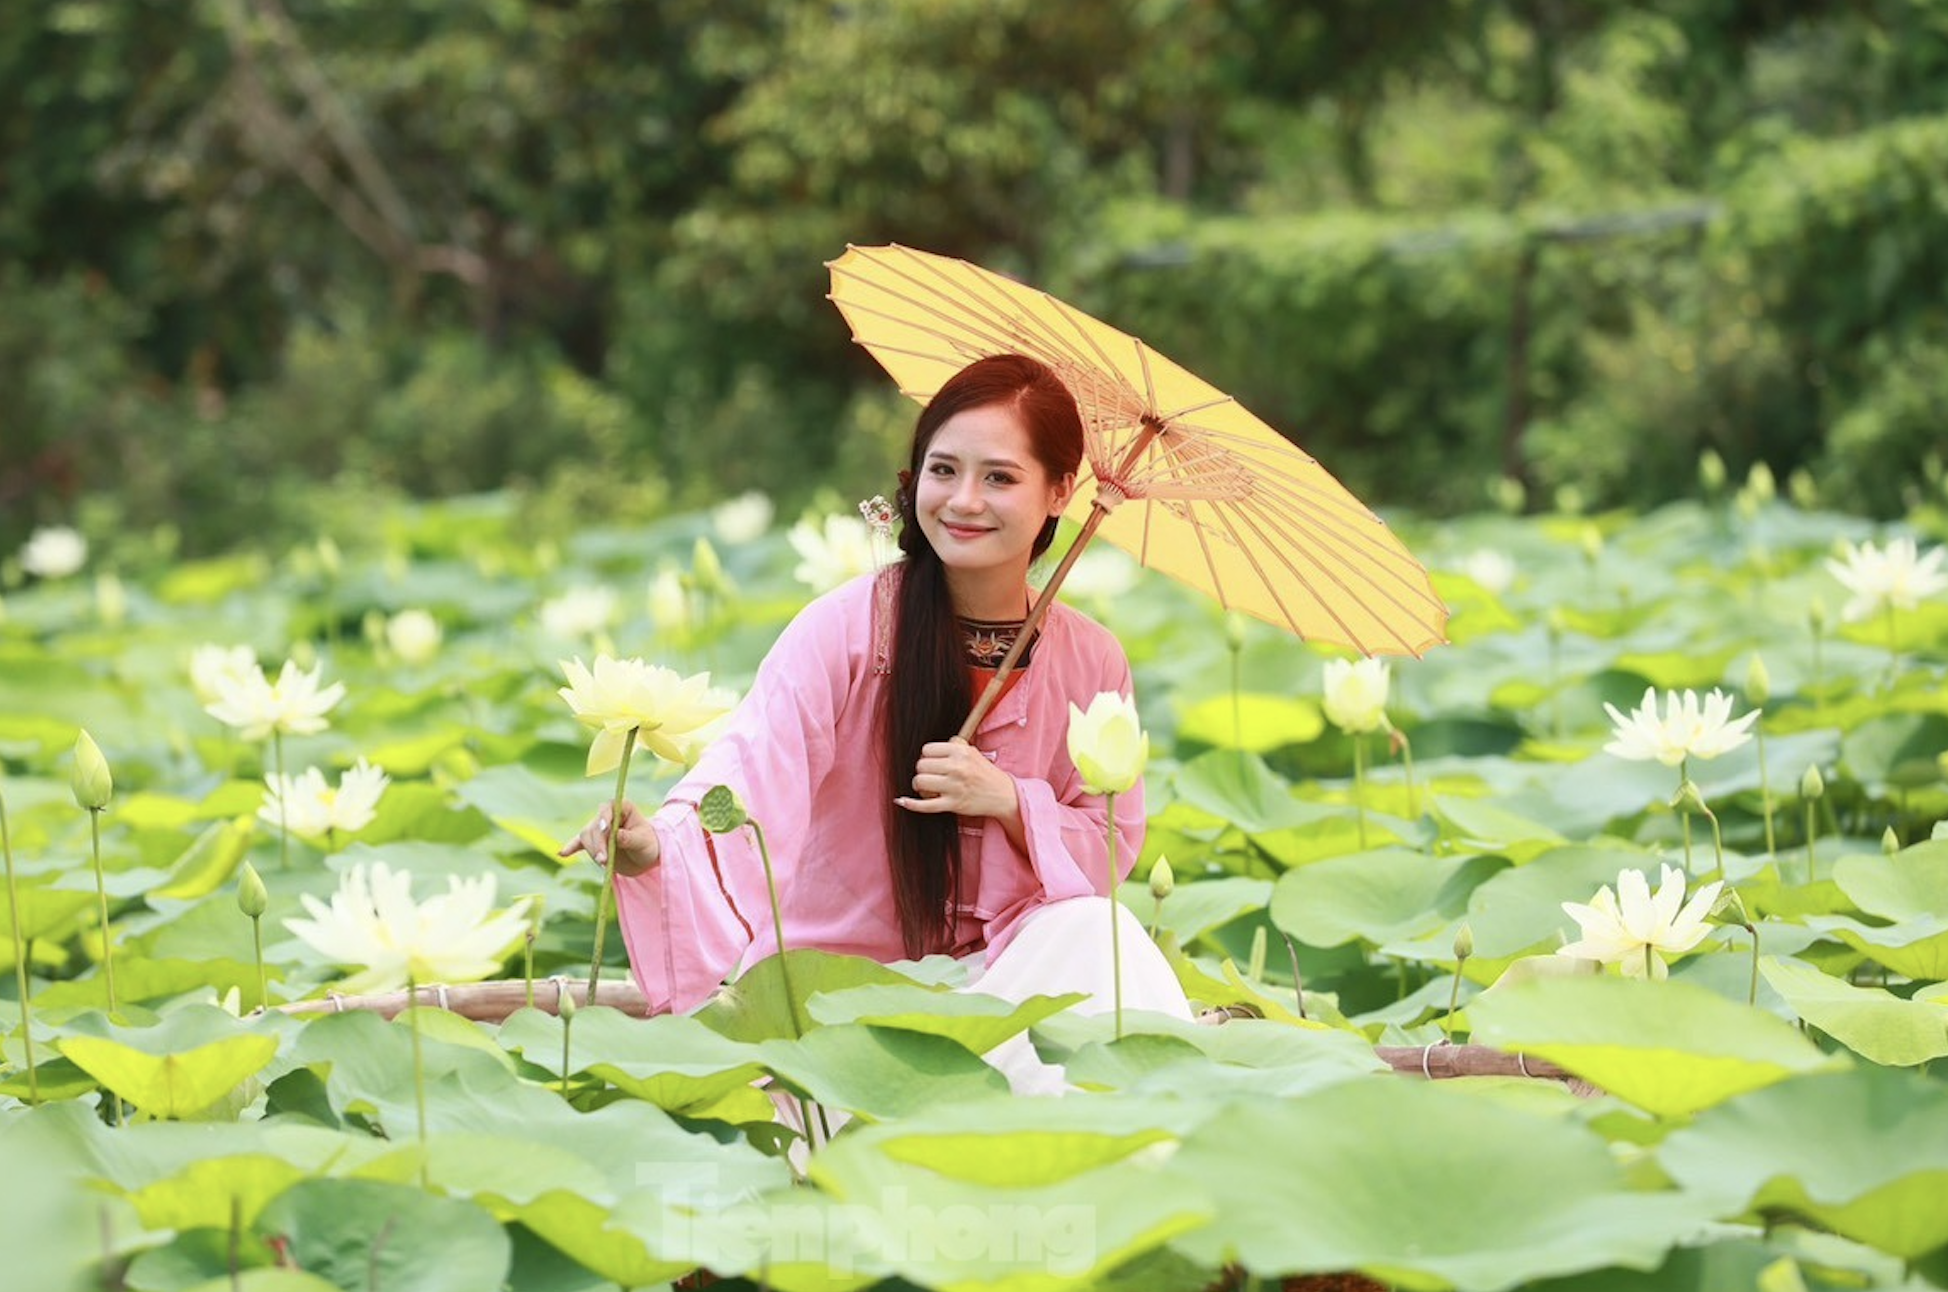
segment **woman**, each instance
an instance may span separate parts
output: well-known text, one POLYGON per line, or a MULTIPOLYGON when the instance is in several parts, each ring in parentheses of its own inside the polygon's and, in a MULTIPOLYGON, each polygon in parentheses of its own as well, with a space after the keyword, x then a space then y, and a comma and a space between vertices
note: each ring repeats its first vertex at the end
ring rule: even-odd
MULTIPOLYGON (((1112 634, 1058 601, 970 743, 953 737, 1031 606, 1028 567, 1047 548, 1075 488, 1084 430, 1072 395, 1045 365, 1024 356, 979 359, 946 382, 919 416, 899 498, 901 563, 817 598, 787 626, 725 730, 651 818, 625 803, 616 841, 618 911, 633 970, 654 1010, 688 1010, 735 970, 776 951, 762 862, 750 829, 713 837, 701 828, 695 805, 711 786, 729 784, 764 830, 777 876, 787 944, 892 961, 943 952, 969 960, 975 989, 1008 998, 1080 989, 1105 1004, 1111 996, 1106 802, 1086 793, 1065 749, 1069 702, 1084 706, 1102 690, 1130 693, 1130 666, 1112 634)), ((1133 916, 1122 910, 1125 1006, 1189 1014, 1174 977, 1133 916)), ((1118 869, 1127 875, 1142 845, 1144 816, 1141 783, 1117 803, 1118 869)), ((561 850, 606 860, 606 811, 561 850)))

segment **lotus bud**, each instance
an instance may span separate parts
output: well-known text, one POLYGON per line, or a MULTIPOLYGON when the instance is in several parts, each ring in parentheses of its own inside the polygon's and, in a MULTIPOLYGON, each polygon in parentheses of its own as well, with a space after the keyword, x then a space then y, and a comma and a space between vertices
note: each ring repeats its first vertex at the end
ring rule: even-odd
POLYGON ((316 554, 320 567, 328 577, 336 579, 342 570, 342 553, 331 537, 325 536, 319 539, 316 545, 316 554))
POLYGON ((1234 654, 1242 650, 1245 643, 1246 625, 1245 617, 1237 612, 1231 611, 1225 615, 1224 628, 1227 648, 1234 654))
POLYGON ((1174 876, 1167 857, 1160 855, 1150 870, 1148 880, 1150 892, 1154 899, 1160 902, 1169 897, 1174 890, 1174 876))
POLYGON ((716 597, 725 595, 728 591, 728 586, 722 565, 717 553, 707 537, 699 536, 695 542, 693 554, 693 574, 697 590, 707 596, 716 597))
POLYGON ((1787 491, 1795 505, 1804 510, 1813 510, 1819 506, 1819 493, 1816 481, 1811 472, 1803 467, 1797 467, 1788 475, 1787 491))
POLYGON ((127 617, 128 602, 124 585, 117 575, 112 572, 103 572, 97 575, 95 590, 97 616, 105 626, 112 628, 119 627, 127 617))
MULTIPOLYGON (((561 982, 557 995, 557 1008, 558 1016, 566 1023, 571 1021, 578 1009, 573 992, 569 988, 567 983, 561 982)), ((564 1071, 564 1081, 567 1075, 564 1071)))
POLYGON ((1149 735, 1142 730, 1134 702, 1114 690, 1097 693, 1085 711, 1070 701, 1067 746, 1071 760, 1082 778, 1086 791, 1092 794, 1124 793, 1132 788, 1143 774, 1149 751, 1149 735))
POLYGON ((1771 695, 1769 674, 1760 655, 1755 651, 1748 663, 1745 685, 1746 698, 1753 707, 1761 707, 1769 701, 1771 695))
POLYGON ((734 791, 728 785, 718 785, 705 792, 698 806, 699 818, 705 829, 714 834, 721 834, 736 830, 748 821, 748 813, 734 791))
POLYGON ((1902 850, 1899 836, 1891 825, 1884 830, 1881 841, 1883 852, 1890 857, 1902 850))
POLYGON ((1706 917, 1709 921, 1736 925, 1748 929, 1752 928, 1752 921, 1740 894, 1734 888, 1724 887, 1706 917))
POLYGON ((1774 501, 1777 496, 1776 479, 1769 465, 1762 460, 1753 464, 1748 473, 1745 488, 1759 505, 1763 505, 1774 501))
POLYGON ((77 805, 89 811, 100 811, 107 807, 112 797, 113 785, 109 764, 99 747, 85 729, 79 732, 74 748, 74 763, 71 775, 71 787, 77 805))
POLYGON ((1687 777, 1682 782, 1670 802, 1671 808, 1693 815, 1710 815, 1709 810, 1696 785, 1687 777))
POLYGON ((1808 801, 1817 800, 1824 796, 1824 782, 1817 765, 1810 765, 1802 776, 1800 783, 1800 796, 1808 801))
POLYGON ((1453 942, 1453 950, 1457 962, 1468 960, 1474 953, 1475 942, 1470 923, 1463 922, 1456 933, 1453 942))
POLYGON ((1807 608, 1808 625, 1815 636, 1822 636, 1830 623, 1829 612, 1823 599, 1816 596, 1809 601, 1807 608))
POLYGON ((1604 540, 1601 530, 1592 523, 1583 526, 1579 534, 1579 542, 1586 560, 1594 563, 1599 559, 1604 547, 1604 540))
POLYGON ((1507 514, 1514 515, 1521 513, 1527 506, 1527 492, 1525 486, 1513 477, 1503 476, 1492 481, 1489 486, 1490 497, 1496 507, 1507 514))
POLYGON ((1708 447, 1700 455, 1698 461, 1698 475, 1700 484, 1706 496, 1715 497, 1723 488, 1727 479, 1727 470, 1723 458, 1713 449, 1708 447))
POLYGON ((261 918, 268 909, 269 897, 264 881, 249 861, 245 861, 240 871, 237 888, 236 899, 239 910, 247 917, 254 920, 261 918))
POLYGON ((1567 625, 1567 619, 1559 607, 1551 606, 1545 616, 1545 629, 1552 640, 1559 641, 1565 632, 1567 625))
POLYGON ((1585 496, 1581 488, 1573 484, 1565 484, 1556 489, 1554 497, 1554 505, 1557 512, 1566 516, 1574 516, 1582 514, 1586 505, 1585 496))

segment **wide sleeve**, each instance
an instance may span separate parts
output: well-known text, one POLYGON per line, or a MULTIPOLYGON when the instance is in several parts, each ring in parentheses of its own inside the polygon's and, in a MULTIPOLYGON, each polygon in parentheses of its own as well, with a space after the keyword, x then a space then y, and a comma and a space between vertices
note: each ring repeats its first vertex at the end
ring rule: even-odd
MULTIPOLYGON (((995 866, 1011 876, 991 888, 990 954, 1007 942, 1015 921, 1027 908, 1069 898, 1111 894, 1108 834, 1110 800, 1087 792, 1067 752, 1068 703, 1084 707, 1102 690, 1132 696, 1129 662, 1112 635, 1084 619, 1074 625, 1069 649, 1049 657, 1054 685, 1036 696, 1036 704, 1022 717, 1028 729, 1023 751, 1037 751, 1036 756, 1008 768, 1015 782, 1026 845, 1025 857, 995 828, 986 832, 983 866, 995 866)), ((1147 822, 1142 778, 1128 791, 1114 797, 1117 879, 1129 875, 1142 848, 1147 822)))
POLYGON ((672 790, 652 819, 661 847, 661 861, 645 873, 616 880, 618 917, 632 970, 653 1012, 686 1011, 709 996, 755 941, 773 941, 763 862, 751 826, 718 836, 703 830, 696 805, 712 786, 729 785, 763 829, 782 899, 790 892, 811 820, 814 797, 833 765, 838 721, 859 673, 869 629, 856 622, 867 613, 858 600, 835 593, 810 604, 790 623, 765 657, 749 691, 694 767, 672 790))

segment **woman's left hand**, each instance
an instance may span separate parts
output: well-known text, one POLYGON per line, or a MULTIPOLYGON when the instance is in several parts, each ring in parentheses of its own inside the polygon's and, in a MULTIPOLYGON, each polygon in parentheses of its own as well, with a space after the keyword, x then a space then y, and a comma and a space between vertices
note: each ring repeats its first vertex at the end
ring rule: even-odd
POLYGON ((929 813, 951 812, 965 816, 1000 818, 1004 821, 1020 812, 1014 779, 995 765, 983 752, 959 737, 949 741, 924 744, 913 781, 914 795, 896 798, 894 803, 907 810, 929 813))

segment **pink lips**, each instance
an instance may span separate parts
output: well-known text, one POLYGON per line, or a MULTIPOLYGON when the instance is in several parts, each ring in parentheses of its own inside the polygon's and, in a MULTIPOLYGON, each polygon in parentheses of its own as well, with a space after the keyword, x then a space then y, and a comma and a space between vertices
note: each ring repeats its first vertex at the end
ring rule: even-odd
POLYGON ((963 526, 943 523, 942 528, 948 534, 956 539, 969 540, 982 536, 992 531, 983 528, 963 526))

